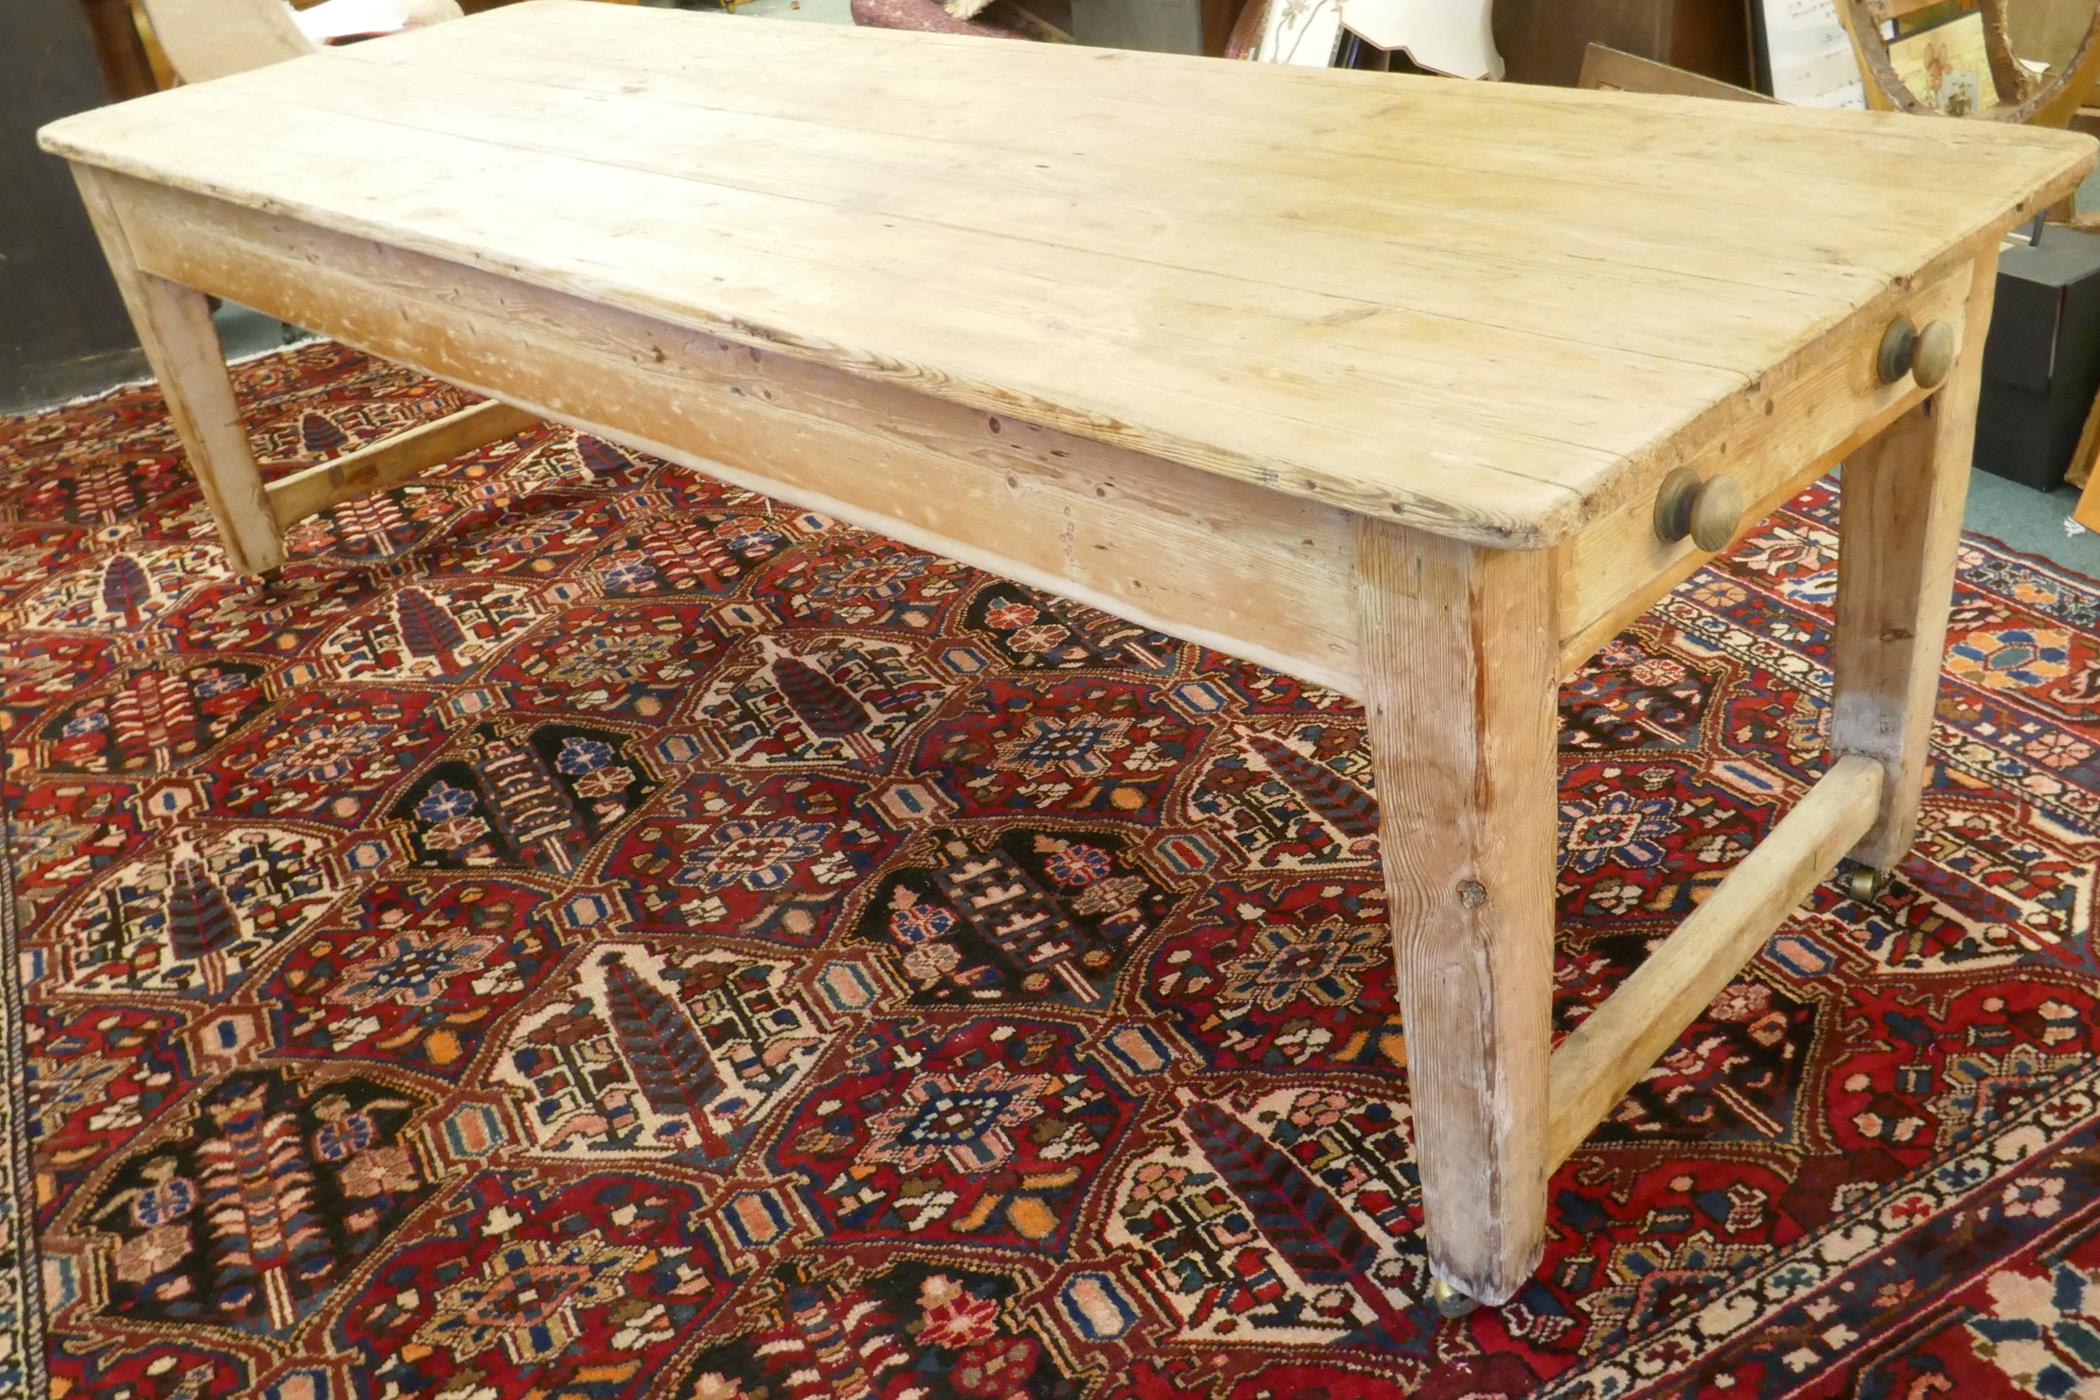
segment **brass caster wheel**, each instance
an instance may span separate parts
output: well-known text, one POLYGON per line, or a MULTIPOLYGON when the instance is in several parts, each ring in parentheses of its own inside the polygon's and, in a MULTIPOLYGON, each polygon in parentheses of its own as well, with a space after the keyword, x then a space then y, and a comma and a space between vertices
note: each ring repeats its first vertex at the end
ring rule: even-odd
POLYGON ((1862 903, 1877 904, 1889 886, 1892 876, 1891 872, 1880 870, 1867 866, 1854 866, 1845 874, 1844 887, 1851 898, 1862 903))
POLYGON ((1432 1279, 1428 1297, 1438 1313, 1445 1318, 1456 1318, 1465 1316, 1480 1307, 1479 1301, 1439 1279, 1432 1279))

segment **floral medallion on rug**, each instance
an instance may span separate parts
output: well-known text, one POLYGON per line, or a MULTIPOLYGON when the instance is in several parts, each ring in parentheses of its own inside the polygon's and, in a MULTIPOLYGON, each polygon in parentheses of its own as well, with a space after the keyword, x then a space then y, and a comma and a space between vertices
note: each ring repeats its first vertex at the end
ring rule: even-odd
MULTIPOLYGON (((1968 541, 1919 847, 1879 909, 1824 885, 1553 1180, 1545 1263, 1512 1304, 1447 1323, 1427 1308, 1403 1037, 1396 1021, 1361 713, 1342 698, 565 430, 542 427, 300 527, 278 585, 230 577, 152 389, 0 423, 0 695, 21 1027, 28 1093, 5 1123, 30 1172, 0 1253, 36 1242, 41 1277, 0 1275, 0 1303, 45 1332, 0 1368, 54 1396, 445 1397, 449 1400, 1125 1397, 2091 1396, 2100 1393, 2100 1001, 2094 906, 2100 817, 2100 584, 1968 541)), ((1558 1018, 1577 1022, 1753 845, 1820 771, 1838 495, 1821 485, 1621 636, 1564 689, 1558 1018)), ((461 406, 459 392, 324 343, 237 371, 263 455, 287 463, 331 456, 461 406)))

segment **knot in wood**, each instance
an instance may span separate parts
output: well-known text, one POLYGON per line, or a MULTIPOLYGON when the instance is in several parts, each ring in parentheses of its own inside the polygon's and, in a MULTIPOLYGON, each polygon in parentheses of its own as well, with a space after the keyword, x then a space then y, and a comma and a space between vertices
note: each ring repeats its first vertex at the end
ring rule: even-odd
POLYGON ((1462 905, 1469 909, 1479 908, 1486 902, 1488 895, 1486 888, 1478 881, 1469 879, 1461 883, 1457 888, 1458 897, 1462 905))

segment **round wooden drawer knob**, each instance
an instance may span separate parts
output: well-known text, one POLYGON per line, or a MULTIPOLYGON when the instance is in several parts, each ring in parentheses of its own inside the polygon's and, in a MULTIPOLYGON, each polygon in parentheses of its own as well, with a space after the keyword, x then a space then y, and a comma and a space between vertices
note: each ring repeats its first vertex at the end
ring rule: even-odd
POLYGON ((1703 481, 1695 469, 1681 466, 1668 474, 1657 495, 1654 522, 1657 536, 1667 544, 1690 537, 1698 548, 1710 553, 1726 548, 1739 530, 1746 505, 1742 487, 1735 477, 1723 474, 1703 481))
POLYGON ((1921 389, 1935 389, 1950 375, 1958 351, 1955 328, 1946 321, 1934 321, 1919 331, 1907 316, 1897 316, 1885 333, 1879 353, 1879 372, 1883 383, 1894 384, 1908 374, 1921 389))

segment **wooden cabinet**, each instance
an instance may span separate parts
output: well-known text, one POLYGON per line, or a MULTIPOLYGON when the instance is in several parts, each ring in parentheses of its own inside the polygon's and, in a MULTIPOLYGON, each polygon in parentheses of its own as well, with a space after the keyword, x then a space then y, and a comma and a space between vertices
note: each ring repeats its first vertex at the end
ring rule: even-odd
POLYGON ((1493 31, 1511 81, 1572 86, 1577 82, 1586 46, 1592 41, 1742 86, 1752 86, 1750 0, 1495 0, 1493 31))

